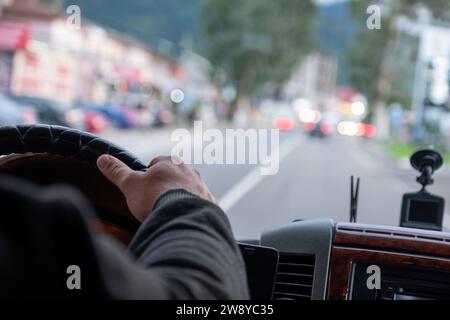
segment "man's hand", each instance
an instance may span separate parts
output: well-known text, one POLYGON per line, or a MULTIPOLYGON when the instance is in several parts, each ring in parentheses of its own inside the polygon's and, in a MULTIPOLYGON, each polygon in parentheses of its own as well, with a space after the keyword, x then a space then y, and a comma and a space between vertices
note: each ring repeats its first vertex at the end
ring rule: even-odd
POLYGON ((141 222, 151 213, 158 198, 168 191, 176 189, 183 189, 204 199, 215 203, 215 199, 208 189, 198 172, 177 159, 175 165, 170 157, 159 157, 152 160, 150 164, 150 168, 145 172, 134 171, 119 160, 109 155, 103 155, 97 159, 97 166, 104 175, 108 179, 118 187, 124 195, 131 213, 141 222))

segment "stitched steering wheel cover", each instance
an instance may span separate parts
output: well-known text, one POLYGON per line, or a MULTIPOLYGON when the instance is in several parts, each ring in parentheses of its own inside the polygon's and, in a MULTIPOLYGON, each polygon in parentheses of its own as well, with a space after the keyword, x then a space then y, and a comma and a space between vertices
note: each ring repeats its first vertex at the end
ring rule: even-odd
POLYGON ((4 155, 30 153, 46 153, 72 157, 90 164, 96 167, 96 160, 100 155, 107 154, 114 156, 123 162, 133 170, 146 170, 147 166, 130 153, 108 141, 91 134, 75 129, 60 126, 40 125, 25 125, 0 127, 0 155, 4 155))

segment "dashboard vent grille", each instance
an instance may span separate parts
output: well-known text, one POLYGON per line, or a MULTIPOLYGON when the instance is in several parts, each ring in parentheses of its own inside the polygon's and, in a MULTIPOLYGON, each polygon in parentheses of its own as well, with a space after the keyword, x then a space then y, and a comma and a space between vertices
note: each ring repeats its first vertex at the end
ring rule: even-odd
POLYGON ((274 300, 310 300, 311 298, 314 273, 315 259, 314 255, 304 255, 280 253, 279 261, 274 292, 273 296, 274 300))

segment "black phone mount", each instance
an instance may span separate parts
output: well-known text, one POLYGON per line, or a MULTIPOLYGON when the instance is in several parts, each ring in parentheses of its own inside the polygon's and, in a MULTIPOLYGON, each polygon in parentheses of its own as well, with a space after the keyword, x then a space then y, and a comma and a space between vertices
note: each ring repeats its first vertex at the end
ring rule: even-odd
POLYGON ((437 151, 430 149, 422 149, 424 150, 419 150, 412 154, 410 160, 411 166, 422 174, 415 180, 422 185, 422 191, 426 191, 426 186, 434 183, 432 176, 434 172, 438 170, 443 164, 443 159, 441 155, 437 151))
POLYGON ((437 230, 442 230, 442 222, 445 202, 443 198, 432 194, 427 191, 426 187, 434 183, 432 176, 443 164, 443 159, 439 152, 432 149, 425 149, 414 152, 410 158, 410 162, 413 168, 420 172, 420 176, 415 179, 422 187, 420 191, 413 193, 407 193, 403 195, 401 214, 400 226, 424 229, 437 230))

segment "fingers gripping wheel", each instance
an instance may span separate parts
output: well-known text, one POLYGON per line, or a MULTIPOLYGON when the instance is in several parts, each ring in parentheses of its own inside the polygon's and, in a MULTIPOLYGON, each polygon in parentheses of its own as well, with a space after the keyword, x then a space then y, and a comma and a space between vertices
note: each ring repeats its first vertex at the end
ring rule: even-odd
POLYGON ((144 170, 148 167, 130 153, 113 144, 94 135, 77 130, 59 126, 39 125, 34 125, 30 126, 9 126, 0 128, 0 155, 31 153, 46 153, 65 156, 89 163, 94 166, 98 157, 103 154, 108 154, 117 158, 134 170, 144 170))
POLYGON ((80 191, 92 203, 96 210, 98 226, 105 232, 127 245, 140 224, 130 212, 125 198, 119 189, 107 179, 103 175, 96 167, 96 161, 101 154, 108 154, 117 158, 134 170, 147 170, 146 166, 131 154, 119 147, 107 141, 90 134, 73 129, 58 126, 37 125, 29 126, 0 127, 0 155, 12 155, 0 159, 0 174, 5 174, 26 180, 36 184, 45 186, 63 184, 71 186, 80 191))

